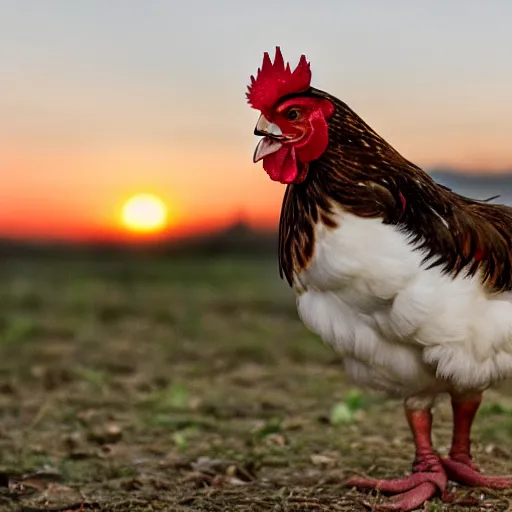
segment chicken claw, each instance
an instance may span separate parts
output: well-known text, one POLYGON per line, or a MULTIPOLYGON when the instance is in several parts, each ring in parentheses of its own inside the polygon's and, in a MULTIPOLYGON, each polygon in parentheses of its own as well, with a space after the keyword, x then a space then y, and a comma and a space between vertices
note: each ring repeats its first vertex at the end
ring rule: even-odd
POLYGON ((390 493, 395 495, 390 498, 394 503, 378 505, 372 505, 367 502, 364 505, 374 511, 378 511, 393 510, 405 512, 413 510, 421 506, 424 502, 433 497, 440 491, 443 493, 447 485, 447 478, 442 468, 438 467, 432 471, 414 473, 402 479, 387 480, 379 479, 355 477, 349 479, 346 483, 347 486, 362 488, 369 488, 378 490, 384 493, 390 493))
POLYGON ((458 460, 452 457, 442 458, 443 466, 450 480, 457 483, 470 487, 483 487, 493 489, 503 489, 512 488, 512 475, 506 476, 487 476, 480 473, 469 457, 465 460, 458 460))

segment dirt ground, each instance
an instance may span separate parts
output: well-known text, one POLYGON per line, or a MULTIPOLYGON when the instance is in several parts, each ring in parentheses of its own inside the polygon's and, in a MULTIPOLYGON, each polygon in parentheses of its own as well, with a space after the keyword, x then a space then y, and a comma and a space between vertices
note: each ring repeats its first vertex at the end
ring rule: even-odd
MULTIPOLYGON (((232 260, 152 261, 142 258, 136 262, 2 261, 0 274, 0 511, 238 511, 364 511, 363 500, 374 503, 386 498, 374 494, 364 494, 342 487, 345 478, 356 473, 399 477, 409 470, 414 452, 400 403, 358 390, 345 380, 335 355, 303 327, 297 317, 292 293, 279 280, 275 261, 232 260)), ((488 392, 474 431, 475 458, 487 473, 512 473, 512 401, 505 389, 488 392)), ((512 510, 512 493, 460 489, 456 493, 462 500, 468 493, 480 501, 479 506, 445 505, 435 499, 424 508, 431 511, 512 510)), ((450 413, 444 400, 436 410, 434 441, 441 452, 446 452, 450 436, 450 413)))

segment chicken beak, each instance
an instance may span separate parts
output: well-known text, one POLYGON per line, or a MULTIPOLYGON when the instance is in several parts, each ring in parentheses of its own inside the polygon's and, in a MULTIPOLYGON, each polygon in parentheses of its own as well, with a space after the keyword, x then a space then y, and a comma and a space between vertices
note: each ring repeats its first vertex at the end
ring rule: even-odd
POLYGON ((254 133, 255 135, 264 137, 258 144, 255 150, 253 158, 253 162, 256 163, 265 157, 277 151, 282 147, 282 143, 277 139, 282 137, 282 130, 274 123, 272 123, 262 114, 259 119, 255 128, 254 133))
POLYGON ((278 137, 282 136, 282 132, 280 128, 275 123, 271 123, 262 113, 259 118, 256 126, 254 132, 255 135, 259 136, 263 136, 278 137))

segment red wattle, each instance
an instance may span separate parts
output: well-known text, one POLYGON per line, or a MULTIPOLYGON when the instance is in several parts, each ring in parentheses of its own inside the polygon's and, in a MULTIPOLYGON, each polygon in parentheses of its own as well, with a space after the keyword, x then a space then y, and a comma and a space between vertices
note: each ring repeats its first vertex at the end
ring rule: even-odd
POLYGON ((277 151, 267 156, 263 160, 263 167, 273 181, 277 181, 285 184, 294 183, 299 174, 299 171, 294 147, 284 146, 277 151))

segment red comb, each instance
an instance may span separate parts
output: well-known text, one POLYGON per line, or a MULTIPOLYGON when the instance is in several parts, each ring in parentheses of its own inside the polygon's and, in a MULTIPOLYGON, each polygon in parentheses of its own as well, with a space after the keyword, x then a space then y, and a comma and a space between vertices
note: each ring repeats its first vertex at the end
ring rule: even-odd
POLYGON ((246 94, 249 104, 254 108, 263 112, 270 110, 281 97, 289 94, 302 92, 306 90, 310 87, 311 77, 310 63, 306 61, 305 55, 302 55, 297 66, 292 73, 289 62, 285 66, 283 57, 279 46, 277 46, 273 64, 271 61, 268 52, 264 52, 263 64, 257 73, 257 77, 251 76, 251 83, 246 94))

